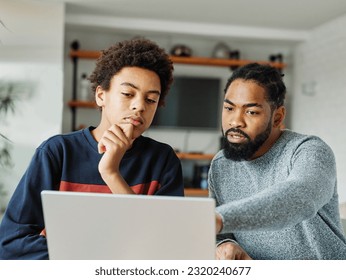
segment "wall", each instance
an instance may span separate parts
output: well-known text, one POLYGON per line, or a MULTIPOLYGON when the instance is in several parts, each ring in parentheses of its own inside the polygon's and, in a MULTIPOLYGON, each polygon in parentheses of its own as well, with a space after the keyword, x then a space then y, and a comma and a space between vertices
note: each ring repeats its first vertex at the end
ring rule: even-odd
POLYGON ((340 202, 346 202, 346 133, 344 129, 346 116, 345 104, 346 100, 346 35, 345 31, 346 21, 346 15, 313 30, 309 40, 297 46, 294 57, 294 93, 292 103, 292 128, 297 131, 308 134, 314 134, 319 136, 331 146, 334 151, 336 158, 338 174, 338 189, 340 198, 340 202))
POLYGON ((28 165, 36 147, 49 136, 61 132, 63 97, 63 51, 64 29, 64 4, 45 3, 34 1, 6 0, 0 0, 0 18, 7 28, 0 26, 0 85, 24 83, 24 87, 19 90, 18 94, 19 98, 16 102, 15 112, 7 115, 5 124, 2 117, 0 131, 10 139, 13 143, 11 151, 14 167, 10 170, 0 170, 0 182, 4 183, 8 196, 2 199, 8 200, 28 165))

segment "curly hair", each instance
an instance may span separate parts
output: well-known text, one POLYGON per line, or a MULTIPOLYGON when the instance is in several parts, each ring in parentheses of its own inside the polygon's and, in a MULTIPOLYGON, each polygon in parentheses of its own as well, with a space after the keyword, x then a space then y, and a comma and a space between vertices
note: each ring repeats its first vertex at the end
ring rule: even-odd
POLYGON ((164 106, 165 102, 165 98, 173 81, 173 64, 167 53, 154 42, 143 38, 134 38, 136 39, 127 40, 117 43, 102 51, 101 55, 97 60, 95 69, 88 79, 92 83, 91 88, 94 93, 99 85, 105 90, 109 90, 112 77, 125 67, 138 67, 155 72, 159 77, 161 85, 161 92, 158 106, 164 106))
POLYGON ((252 81, 256 83, 263 88, 264 88, 267 94, 267 98, 268 102, 272 105, 272 108, 277 108, 284 105, 286 91, 286 87, 282 79, 282 74, 275 68, 269 65, 261 65, 257 63, 250 63, 235 70, 227 82, 224 92, 226 93, 227 89, 234 80, 238 79, 242 79, 248 81, 252 81))

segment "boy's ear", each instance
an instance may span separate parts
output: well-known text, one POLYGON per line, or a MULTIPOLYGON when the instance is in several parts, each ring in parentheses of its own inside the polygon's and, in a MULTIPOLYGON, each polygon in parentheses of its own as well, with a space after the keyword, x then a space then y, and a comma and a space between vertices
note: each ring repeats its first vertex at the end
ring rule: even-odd
POLYGON ((95 99, 96 103, 99 107, 103 107, 105 100, 105 92, 101 86, 97 86, 96 90, 95 91, 95 99))
POLYGON ((274 116, 273 127, 275 128, 280 127, 278 128, 282 127, 283 123, 285 118, 286 110, 284 106, 280 106, 279 108, 275 109, 274 116))

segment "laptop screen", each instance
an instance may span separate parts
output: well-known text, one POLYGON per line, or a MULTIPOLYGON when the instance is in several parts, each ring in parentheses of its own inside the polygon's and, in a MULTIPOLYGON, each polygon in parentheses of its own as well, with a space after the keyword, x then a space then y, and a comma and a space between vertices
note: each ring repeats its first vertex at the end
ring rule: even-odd
POLYGON ((140 260, 157 259, 167 260, 172 259, 180 260, 195 259, 215 259, 215 201, 210 198, 177 197, 161 196, 127 195, 50 191, 42 191, 42 197, 49 255, 50 259, 77 259, 81 260, 100 259, 118 259, 127 260, 136 259, 140 260))

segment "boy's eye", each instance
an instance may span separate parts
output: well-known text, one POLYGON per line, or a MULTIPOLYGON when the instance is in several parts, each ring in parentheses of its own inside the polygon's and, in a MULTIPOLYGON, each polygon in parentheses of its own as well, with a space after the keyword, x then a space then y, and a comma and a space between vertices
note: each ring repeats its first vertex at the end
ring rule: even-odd
POLYGON ((127 96, 131 96, 131 94, 130 93, 122 92, 122 95, 127 96))
POLYGON ((157 101, 153 99, 148 98, 147 101, 149 103, 156 103, 157 101))

